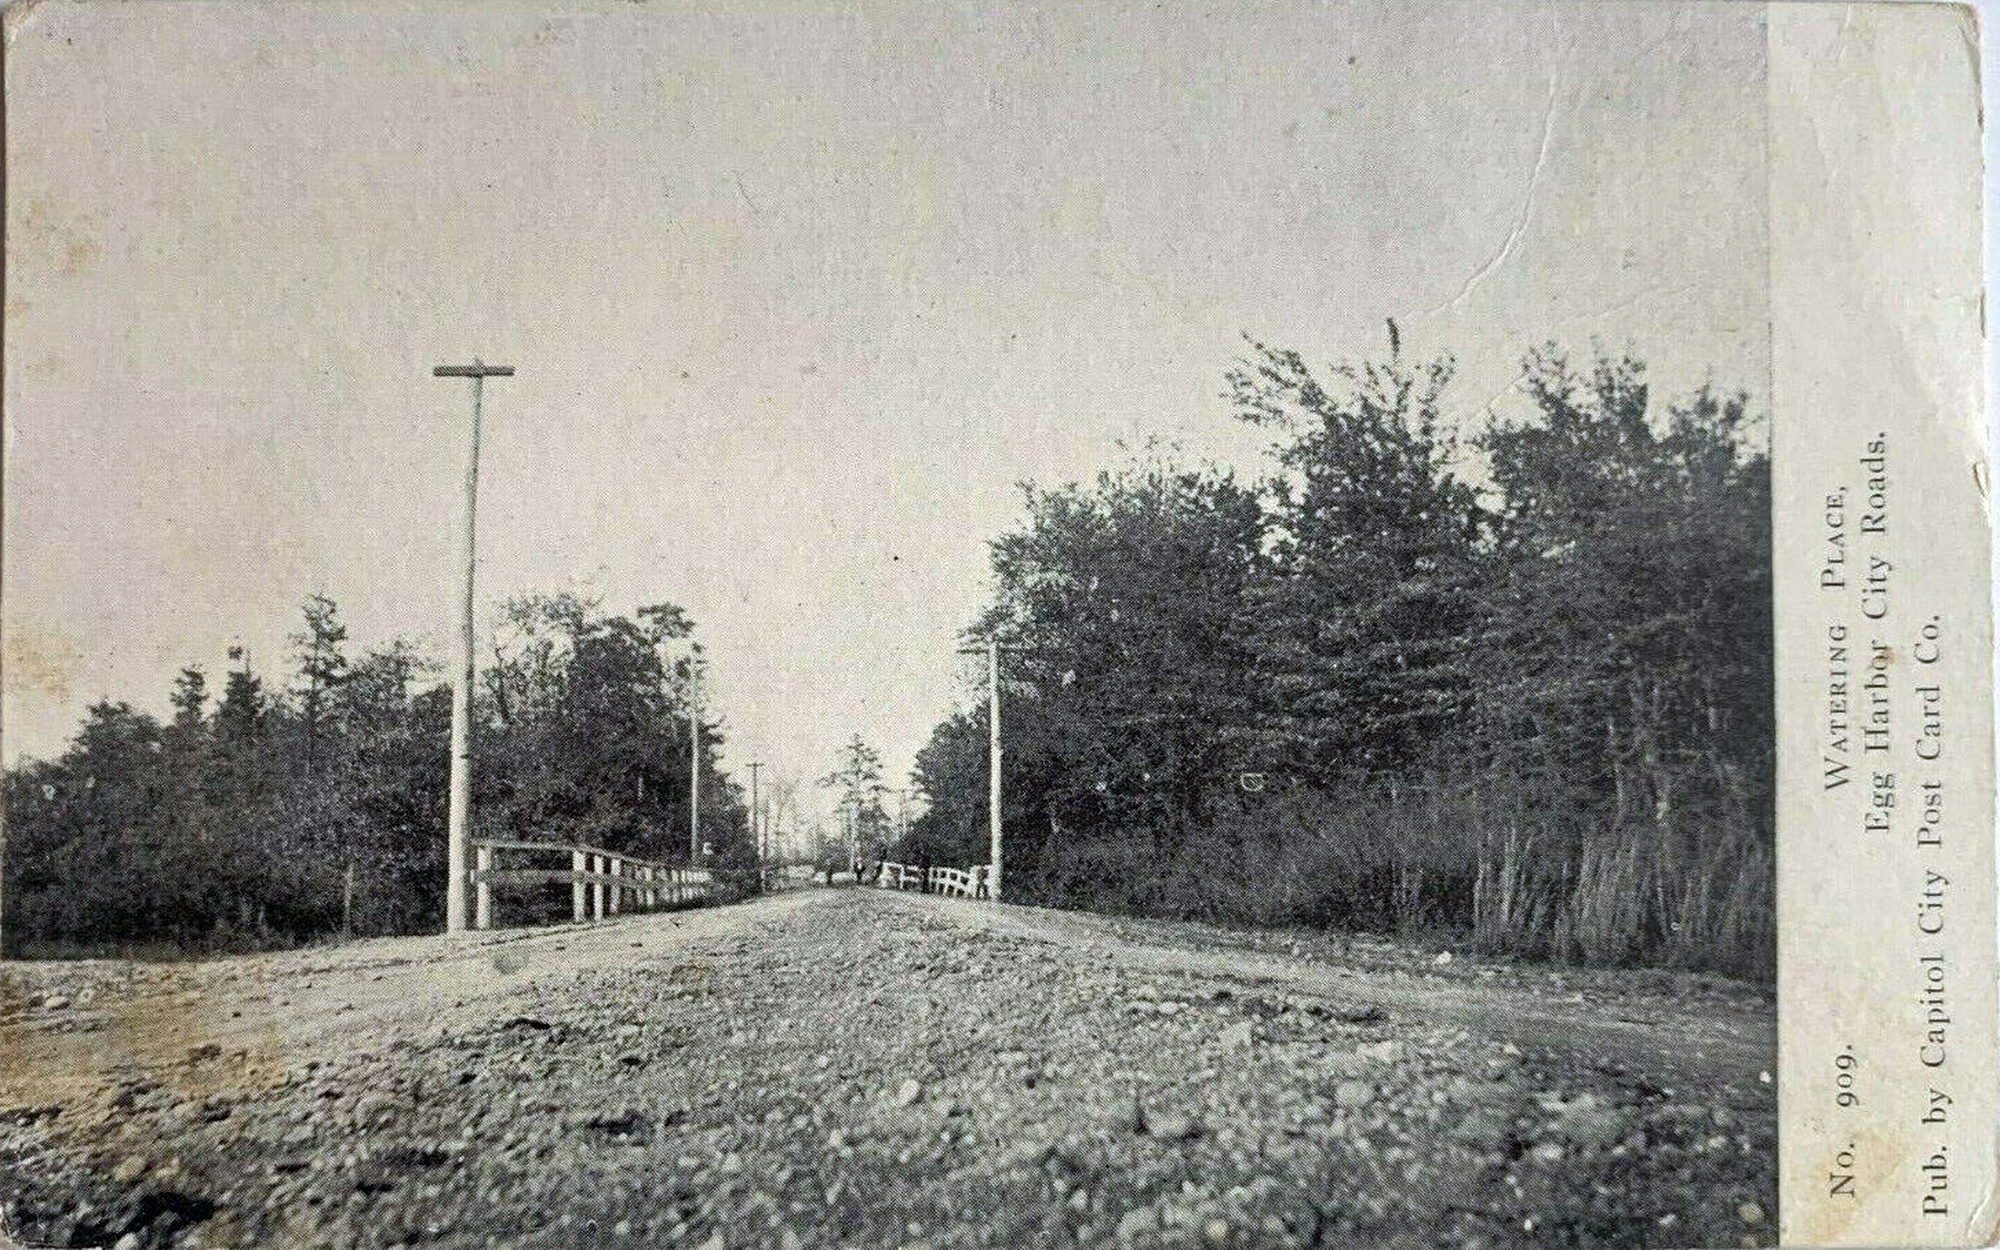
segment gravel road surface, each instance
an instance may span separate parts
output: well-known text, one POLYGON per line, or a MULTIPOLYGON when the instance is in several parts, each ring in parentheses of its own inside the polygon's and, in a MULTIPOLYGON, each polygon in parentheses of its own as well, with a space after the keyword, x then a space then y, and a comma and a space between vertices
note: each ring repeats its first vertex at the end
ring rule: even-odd
POLYGON ((1385 943, 1119 919, 845 888, 792 891, 749 904, 540 930, 407 939, 187 964, 35 963, 0 966, 0 1183, 9 1233, 18 1242, 122 1247, 647 1246, 735 1247, 1764 1245, 1775 1239, 1774 1009, 1763 991, 1708 978, 1495 964, 1385 943))

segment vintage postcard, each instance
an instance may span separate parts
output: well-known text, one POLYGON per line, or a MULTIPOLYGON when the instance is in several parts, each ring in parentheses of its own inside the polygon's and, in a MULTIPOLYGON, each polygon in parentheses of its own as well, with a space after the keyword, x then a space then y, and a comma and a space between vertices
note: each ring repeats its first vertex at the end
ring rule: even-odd
POLYGON ((0 1246, 139 1248, 1695 1247, 1984 1245, 2000 1234, 1991 597, 1977 18, 1949 4, 1266 2, 157 0, 25 0, 4 9, 4 564, 0 564, 0 1246))

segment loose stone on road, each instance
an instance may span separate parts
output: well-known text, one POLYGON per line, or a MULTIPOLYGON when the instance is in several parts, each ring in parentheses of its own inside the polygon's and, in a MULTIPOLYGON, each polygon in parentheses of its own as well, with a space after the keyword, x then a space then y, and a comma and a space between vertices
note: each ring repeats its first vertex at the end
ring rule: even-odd
POLYGON ((379 942, 189 965, 25 964, 0 976, 0 1167, 11 1180, 5 1211, 16 1239, 125 1246, 1157 1246, 1766 1244, 1775 1200, 1771 1015, 1758 990, 1699 978, 1494 965, 1404 948, 840 889, 792 892, 740 906, 541 931, 379 942))

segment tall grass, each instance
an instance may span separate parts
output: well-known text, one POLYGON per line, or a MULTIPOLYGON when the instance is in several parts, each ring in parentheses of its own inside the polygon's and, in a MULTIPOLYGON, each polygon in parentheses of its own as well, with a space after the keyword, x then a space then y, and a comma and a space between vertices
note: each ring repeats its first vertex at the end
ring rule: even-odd
POLYGON ((1163 858, 1148 838, 1047 846, 1033 879, 1033 891, 1050 902, 1195 919, 1449 937, 1493 954, 1603 965, 1648 965, 1712 971, 1768 982, 1775 976, 1774 864, 1768 814, 1727 810, 1727 804, 1642 820, 1570 801, 1555 804, 1533 789, 1432 779, 1413 785, 1307 789, 1217 815, 1220 834, 1163 858))

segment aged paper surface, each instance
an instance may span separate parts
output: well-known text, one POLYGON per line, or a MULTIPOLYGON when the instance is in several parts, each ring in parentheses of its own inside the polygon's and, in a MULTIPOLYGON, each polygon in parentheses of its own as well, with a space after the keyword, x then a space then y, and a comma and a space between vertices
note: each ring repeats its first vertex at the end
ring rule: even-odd
POLYGON ((38 2, 5 11, 4 848, 0 852, 0 1244, 117 1247, 1106 1247, 1974 1245, 1997 1229, 1990 474, 1982 435, 1978 41, 1969 10, 1945 6, 1723 3, 929 3, 38 2))
POLYGON ((1802 1245, 1957 1245, 1991 1243, 2000 1224, 1996 1179, 1995 995, 1989 463, 1985 440, 1977 30, 1971 10, 1946 7, 1778 5, 1769 10, 1774 527, 1779 746, 1780 1094, 1784 1241, 1802 1245))

